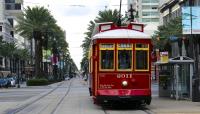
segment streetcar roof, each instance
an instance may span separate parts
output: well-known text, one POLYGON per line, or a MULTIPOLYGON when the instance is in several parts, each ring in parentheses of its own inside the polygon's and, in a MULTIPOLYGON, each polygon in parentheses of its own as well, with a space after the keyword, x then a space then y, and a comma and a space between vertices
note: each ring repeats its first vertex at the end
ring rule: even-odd
POLYGON ((136 39, 134 38, 143 39, 150 39, 152 38, 148 35, 142 32, 128 29, 117 29, 113 30, 109 30, 104 32, 97 33, 99 34, 94 35, 92 39, 96 39, 109 38, 125 38, 136 39))

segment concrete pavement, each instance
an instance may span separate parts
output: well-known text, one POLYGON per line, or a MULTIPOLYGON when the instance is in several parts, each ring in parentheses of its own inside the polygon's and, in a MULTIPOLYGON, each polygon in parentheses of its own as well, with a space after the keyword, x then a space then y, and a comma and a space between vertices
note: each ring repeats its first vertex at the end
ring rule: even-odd
POLYGON ((151 105, 148 108, 153 112, 156 114, 200 114, 200 102, 193 102, 190 100, 176 100, 171 98, 159 97, 158 94, 158 84, 154 82, 153 81, 152 88, 152 101, 151 105))
POLYGON ((154 96, 152 100, 152 102, 150 106, 149 107, 150 110, 156 114, 200 114, 200 103, 190 101, 186 100, 180 100, 176 101, 175 99, 165 98, 161 98, 157 96, 154 96))
MULTIPOLYGON (((193 102, 189 100, 180 100, 176 101, 175 99, 167 98, 163 98, 158 96, 157 93, 158 93, 156 89, 157 85, 155 84, 151 87, 153 87, 152 92, 153 93, 152 98, 152 102, 150 106, 147 106, 147 108, 151 110, 152 114, 200 114, 200 102, 193 102)), ((16 101, 0 102, 0 114, 4 114, 1 112, 6 112, 7 109, 10 109, 8 110, 15 108, 20 107, 27 104, 32 101, 33 101, 46 93, 50 91, 61 83, 63 82, 59 82, 59 83, 52 84, 48 86, 34 87, 28 87, 24 85, 20 86, 22 87, 18 89, 0 89, 0 93, 6 92, 19 90, 24 91, 33 91, 40 92, 42 93, 33 96, 23 101, 16 101)), ((82 92, 86 95, 83 96, 88 98, 85 99, 89 99, 88 103, 95 106, 96 105, 92 104, 92 101, 90 102, 89 101, 92 99, 89 97, 88 92, 82 92)), ((83 81, 82 82, 83 86, 87 86, 87 83, 83 81)), ((87 91, 87 89, 84 89, 84 91, 87 91)), ((79 101, 81 101, 80 99, 79 101)), ((64 107, 63 109, 65 109, 64 107)))

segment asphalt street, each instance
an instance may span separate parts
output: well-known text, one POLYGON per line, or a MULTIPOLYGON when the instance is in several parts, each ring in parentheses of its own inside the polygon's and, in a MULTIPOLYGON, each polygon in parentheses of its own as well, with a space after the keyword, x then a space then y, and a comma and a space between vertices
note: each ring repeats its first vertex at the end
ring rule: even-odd
POLYGON ((176 101, 175 99, 165 98, 160 98, 158 95, 158 84, 153 82, 152 87, 152 102, 150 106, 135 108, 135 106, 127 108, 123 108, 127 105, 122 105, 121 107, 115 108, 105 108, 98 105, 94 104, 92 99, 89 95, 87 82, 80 78, 74 78, 74 79, 57 83, 47 86, 26 87, 25 85, 22 85, 21 88, 0 88, 0 114, 200 114, 200 103, 195 103, 188 100, 184 100, 176 101))

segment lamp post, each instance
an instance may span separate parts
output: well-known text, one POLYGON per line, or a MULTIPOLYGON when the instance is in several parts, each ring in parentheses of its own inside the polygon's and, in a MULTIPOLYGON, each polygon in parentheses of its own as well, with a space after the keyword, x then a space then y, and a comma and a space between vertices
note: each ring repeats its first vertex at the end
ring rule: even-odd
POLYGON ((130 9, 127 11, 130 12, 130 18, 127 19, 131 21, 129 22, 134 22, 134 14, 136 11, 137 10, 133 9, 132 3, 130 6, 130 9))

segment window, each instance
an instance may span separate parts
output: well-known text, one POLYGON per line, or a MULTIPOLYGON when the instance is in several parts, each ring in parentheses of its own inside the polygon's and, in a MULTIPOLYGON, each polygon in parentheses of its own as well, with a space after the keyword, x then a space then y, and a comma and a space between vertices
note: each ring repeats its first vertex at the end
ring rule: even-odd
POLYGON ((151 3, 159 3, 159 0, 151 0, 151 3))
POLYGON ((151 21, 154 22, 159 22, 159 18, 152 18, 151 21))
POLYGON ((152 9, 158 9, 158 7, 152 7, 152 9))
POLYGON ((13 7, 9 4, 6 4, 6 8, 5 6, 6 10, 11 10, 12 8, 13 7))
POLYGON ((142 16, 151 16, 151 12, 144 12, 143 11, 142 16))
POLYGON ((149 51, 149 45, 147 44, 136 44, 135 51, 136 49, 136 52, 135 57, 136 55, 135 60, 135 65, 136 63, 135 67, 136 71, 147 71, 149 68, 149 63, 148 65, 149 57, 149 53, 148 55, 149 51))
POLYGON ((15 3, 15 0, 5 0, 5 3, 15 3))
POLYGON ((110 69, 114 70, 114 44, 100 44, 100 69, 103 70, 107 70, 105 69, 110 70, 112 70, 110 69))
POLYGON ((0 26, 0 32, 2 32, 2 26, 0 26))
POLYGON ((10 31, 10 34, 13 38, 14 36, 14 31, 10 31))
POLYGON ((142 3, 150 3, 150 0, 142 0, 142 3))
POLYGON ((142 22, 151 22, 151 18, 142 18, 142 22))
POLYGON ((3 65, 3 57, 0 57, 0 66, 3 65))
POLYGON ((118 49, 117 58, 118 62, 117 60, 118 66, 118 70, 131 70, 132 68, 132 44, 118 44, 117 49, 118 49))
POLYGON ((21 10, 21 4, 20 3, 16 3, 15 6, 15 10, 21 10))

